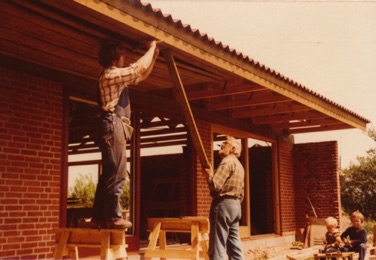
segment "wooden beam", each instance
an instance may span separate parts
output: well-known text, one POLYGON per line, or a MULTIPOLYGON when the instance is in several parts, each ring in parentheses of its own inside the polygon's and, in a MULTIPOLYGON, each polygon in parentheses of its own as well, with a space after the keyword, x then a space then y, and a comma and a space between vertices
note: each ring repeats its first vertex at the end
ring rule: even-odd
POLYGON ((231 109, 245 107, 253 107, 263 105, 269 105, 271 104, 292 102, 291 100, 281 95, 276 94, 270 91, 271 94, 267 93, 263 93, 263 95, 257 95, 257 93, 243 93, 239 95, 233 96, 233 100, 223 99, 219 100, 219 99, 214 102, 210 102, 207 106, 208 111, 218 110, 231 109))
POLYGON ((245 95, 243 94, 249 93, 269 91, 268 89, 252 83, 241 84, 225 86, 223 82, 220 83, 216 82, 215 83, 211 83, 204 85, 202 89, 193 91, 189 89, 187 91, 187 96, 190 101, 195 100, 199 100, 233 95, 240 94, 245 95))
POLYGON ((164 49, 163 54, 165 59, 176 91, 176 100, 180 103, 186 122, 194 146, 197 154, 203 167, 210 168, 210 164, 206 155, 204 147, 193 116, 184 88, 183 84, 180 78, 173 55, 169 49, 164 49))
POLYGON ((308 107, 303 105, 294 103, 292 104, 281 104, 279 103, 274 105, 265 106, 261 108, 248 108, 234 109, 233 113, 232 114, 233 118, 242 118, 251 117, 262 116, 289 113, 304 111, 308 111, 312 109, 308 107))

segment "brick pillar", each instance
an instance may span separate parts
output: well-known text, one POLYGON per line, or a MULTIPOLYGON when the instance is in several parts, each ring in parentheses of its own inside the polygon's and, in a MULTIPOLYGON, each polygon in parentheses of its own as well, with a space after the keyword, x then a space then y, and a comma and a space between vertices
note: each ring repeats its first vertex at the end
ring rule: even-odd
POLYGON ((325 142, 298 144, 294 145, 294 157, 295 185, 297 193, 296 199, 297 217, 297 223, 301 226, 306 223, 306 214, 310 217, 315 217, 314 212, 320 218, 325 218, 329 216, 336 217, 339 221, 340 213, 340 191, 338 165, 338 149, 336 140, 335 141, 325 142), (310 206, 309 200, 313 204, 310 206))
POLYGON ((282 234, 288 232, 295 231, 296 226, 295 217, 295 191, 294 180, 293 157, 293 139, 286 136, 282 136, 278 138, 278 158, 279 180, 280 196, 279 194, 280 202, 281 228, 282 234))

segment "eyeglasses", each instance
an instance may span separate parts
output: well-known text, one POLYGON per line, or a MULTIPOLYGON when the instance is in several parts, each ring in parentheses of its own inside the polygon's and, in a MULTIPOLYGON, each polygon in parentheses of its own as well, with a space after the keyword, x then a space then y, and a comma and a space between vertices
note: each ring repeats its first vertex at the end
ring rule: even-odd
POLYGON ((221 144, 225 145, 229 144, 230 145, 232 144, 227 141, 225 141, 221 144))

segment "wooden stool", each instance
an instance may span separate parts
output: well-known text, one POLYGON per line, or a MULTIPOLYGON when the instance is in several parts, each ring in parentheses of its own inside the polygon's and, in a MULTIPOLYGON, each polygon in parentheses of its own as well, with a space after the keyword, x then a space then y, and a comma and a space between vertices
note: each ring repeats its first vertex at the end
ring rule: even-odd
POLYGON ((326 259, 331 259, 333 258, 338 259, 349 260, 353 260, 355 256, 355 252, 336 252, 332 253, 324 253, 314 254, 314 260, 319 260, 323 258, 326 259))
POLYGON ((69 255, 71 259, 79 260, 78 253, 78 247, 95 248, 100 248, 100 259, 112 260, 118 258, 126 258, 127 256, 126 248, 127 248, 125 237, 125 233, 126 229, 100 229, 74 228, 60 228, 55 230, 56 236, 56 246, 54 252, 54 259, 62 259, 62 256, 69 255))

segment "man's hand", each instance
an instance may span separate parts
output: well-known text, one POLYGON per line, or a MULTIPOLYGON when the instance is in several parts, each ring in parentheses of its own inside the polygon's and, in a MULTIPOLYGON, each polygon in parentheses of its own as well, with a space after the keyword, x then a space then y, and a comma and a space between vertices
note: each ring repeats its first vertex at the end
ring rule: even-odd
POLYGON ((162 42, 164 41, 158 41, 154 40, 149 42, 148 41, 147 45, 149 49, 154 49, 153 56, 153 60, 156 60, 159 54, 159 47, 158 49, 157 44, 162 42))
POLYGON ((154 48, 158 46, 156 45, 164 42, 160 40, 156 41, 158 40, 155 40, 151 41, 146 44, 148 48, 154 48))
POLYGON ((346 238, 343 240, 345 245, 350 246, 351 246, 351 240, 346 238))
POLYGON ((214 173, 211 165, 210 168, 202 168, 202 172, 207 179, 208 179, 213 176, 214 173))

